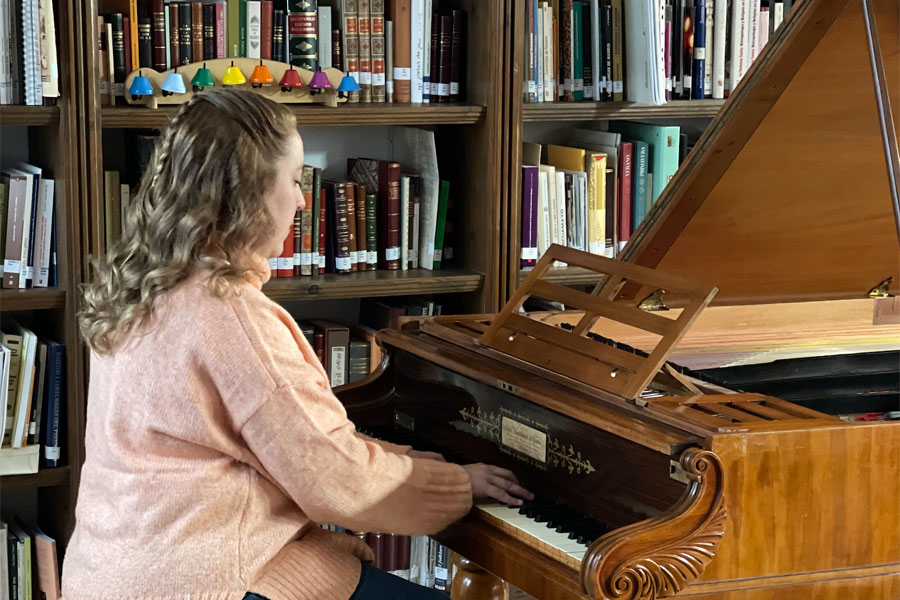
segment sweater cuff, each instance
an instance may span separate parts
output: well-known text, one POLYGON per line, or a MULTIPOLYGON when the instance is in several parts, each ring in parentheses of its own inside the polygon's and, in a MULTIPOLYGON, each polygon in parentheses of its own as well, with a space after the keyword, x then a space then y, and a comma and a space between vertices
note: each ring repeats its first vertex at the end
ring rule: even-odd
POLYGON ((460 465, 424 459, 413 459, 413 468, 409 481, 413 486, 421 488, 419 496, 421 502, 414 510, 407 513, 414 533, 432 534, 440 531, 467 514, 472 509, 472 494, 470 481, 467 473, 460 465))

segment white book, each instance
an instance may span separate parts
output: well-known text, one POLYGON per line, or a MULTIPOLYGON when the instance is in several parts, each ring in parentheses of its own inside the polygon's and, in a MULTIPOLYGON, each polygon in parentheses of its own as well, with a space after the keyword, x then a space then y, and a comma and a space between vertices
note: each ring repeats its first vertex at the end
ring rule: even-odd
POLYGON ((411 7, 411 103, 423 103, 424 42, 424 4, 425 0, 412 0, 411 7))
POLYGON ((769 39, 770 15, 768 7, 762 7, 760 11, 759 33, 758 50, 758 54, 761 54, 769 39))
POLYGON ((728 0, 714 0, 714 23, 713 50, 712 54, 713 58, 713 70, 712 97, 716 99, 723 99, 725 90, 726 29, 728 0))
POLYGON ((548 3, 544 2, 541 12, 544 22, 542 30, 544 35, 542 60, 543 58, 544 80, 544 85, 543 90, 544 98, 544 102, 553 102, 556 98, 556 78, 555 55, 553 44, 553 7, 548 3))
POLYGON ((544 45, 546 41, 544 37, 544 28, 543 3, 539 3, 534 0, 534 5, 540 4, 535 11, 534 20, 534 45, 533 60, 536 83, 534 97, 536 102, 543 102, 543 90, 545 74, 544 69, 544 45), (539 89, 542 93, 537 93, 539 89))
MULTIPOLYGON (((554 166, 541 164, 539 167, 539 173, 546 175, 547 184, 546 193, 546 219, 547 221, 545 233, 547 237, 547 247, 554 243, 561 243, 558 236, 557 219, 557 200, 556 189, 557 185, 556 178, 556 170, 554 166)), ((543 186, 543 182, 539 180, 541 186, 543 186)), ((538 251, 542 252, 547 249, 541 250, 538 251)))
POLYGON ((247 58, 261 58, 261 4, 259 0, 248 0, 246 4, 246 19, 247 41, 247 58))
POLYGON ((411 230, 409 240, 409 266, 414 269, 419 267, 419 262, 418 258, 419 250, 419 239, 421 212, 421 198, 415 202, 415 193, 413 193, 413 201, 411 204, 412 215, 411 216, 411 230))
POLYGON ((42 88, 42 97, 54 98, 59 96, 57 54, 55 24, 52 0, 39 0, 39 20, 38 27, 39 47, 41 56, 40 65, 42 88))
POLYGON ((42 99, 43 87, 41 73, 42 58, 41 47, 40 18, 40 11, 39 0, 30 0, 31 20, 31 31, 30 38, 32 46, 32 57, 33 62, 31 75, 32 79, 33 99, 33 105, 38 106, 42 105, 42 99))
POLYGON ((537 229, 537 245, 538 259, 542 256, 549 246, 549 241, 550 237, 549 230, 550 225, 549 214, 549 200, 548 179, 546 171, 539 169, 538 178, 538 198, 537 213, 539 221, 537 229))
POLYGON ((0 581, 3 585, 0 585, 0 600, 10 600, 8 583, 9 579, 8 532, 8 524, 4 521, 0 521, 0 581))
POLYGON ((749 30, 750 64, 753 63, 758 55, 759 49, 760 6, 761 6, 760 0, 750 0, 749 5, 749 20, 750 26, 749 30))
POLYGON ((420 268, 433 269, 435 251, 434 246, 439 196, 439 176, 434 133, 423 129, 408 127, 397 127, 395 133, 392 159, 402 164, 409 172, 422 177, 422 192, 420 202, 419 252, 418 257, 420 268))
POLYGON ((783 21, 784 15, 784 7, 783 2, 775 2, 774 4, 773 25, 773 32, 778 30, 783 21))
MULTIPOLYGON (((318 59, 320 67, 324 69, 333 67, 332 62, 332 7, 328 6, 318 6, 318 34, 317 38, 318 46, 318 59)), ((341 68, 338 64, 335 68, 341 68)))
POLYGON ((712 92, 713 70, 713 49, 715 41, 715 20, 714 16, 715 6, 715 0, 699 0, 706 3, 705 9, 706 13, 706 32, 704 66, 704 97, 711 96, 712 92))
POLYGON ((10 66, 9 45, 10 41, 9 36, 9 21, 10 3, 5 1, 0 3, 0 105, 11 104, 11 87, 10 66))
POLYGON ((412 198, 411 180, 409 176, 403 175, 400 182, 400 248, 401 252, 400 259, 400 266, 401 270, 408 270, 409 260, 409 221, 410 205, 412 198))
POLYGON ((654 0, 640 0, 627 7, 633 10, 624 10, 625 42, 626 65, 627 101, 649 104, 657 104, 655 87, 656 69, 657 25, 658 21, 656 12, 653 8, 654 0))
MULTIPOLYGON (((601 68, 600 34, 599 29, 600 17, 599 4, 599 0, 590 0, 590 24, 591 46, 592 98, 600 101, 602 88, 601 84, 602 78, 601 73, 605 73, 601 68)), ((587 35, 587 32, 582 33, 587 35)))
POLYGON ((749 23, 747 22, 750 0, 733 0, 731 31, 730 39, 731 43, 731 50, 729 92, 734 90, 743 76, 748 65, 747 43, 749 39, 749 23))
POLYGON ((431 64, 432 14, 432 0, 425 0, 425 6, 423 16, 424 21, 423 56, 423 102, 428 103, 433 102, 432 97, 438 96, 437 82, 431 82, 430 78, 431 64))
POLYGON ((13 328, 15 333, 22 336, 22 354, 18 376, 18 395, 16 399, 16 405, 11 442, 12 448, 21 448, 24 444, 27 432, 31 394, 33 385, 35 360, 37 345, 37 338, 34 333, 15 322, 13 328))
MULTIPOLYGON (((565 173, 561 170, 556 170, 556 235, 557 243, 563 246, 569 246, 568 231, 568 223, 567 206, 565 188, 565 173)), ((568 265, 561 261, 557 261, 556 266, 563 267, 568 265)))
POLYGON ((33 169, 37 169, 38 186, 39 182, 40 169, 26 165, 19 164, 17 169, 9 169, 10 172, 26 177, 25 201, 23 215, 22 246, 20 256, 21 274, 18 284, 20 288, 31 287, 27 284, 33 281, 33 263, 29 261, 29 249, 32 243, 31 226, 32 215, 35 204, 33 201, 34 188, 36 176, 33 169))
MULTIPOLYGON (((8 408, 8 393, 10 373, 11 353, 9 349, 4 345, 0 344, 0 426, 0 437, 5 437, 8 408)), ((4 585, 0 585, 0 588, 6 589, 4 585)), ((0 578, 0 582, 6 581, 0 578)))
POLYGON ((587 190, 587 173, 583 172, 577 172, 574 179, 578 214, 578 236, 579 250, 589 251, 588 242, 588 213, 587 190))
POLYGON ((665 16, 665 12, 666 4, 665 0, 659 0, 654 2, 652 8, 656 17, 656 21, 655 40, 656 44, 653 51, 656 58, 656 70, 654 84, 654 92, 657 99, 657 103, 661 104, 665 102, 666 84, 665 62, 666 58, 665 27, 666 23, 665 16))
POLYGON ((50 272, 50 250, 53 227, 53 214, 55 182, 51 179, 41 178, 40 185, 36 218, 34 252, 34 287, 48 287, 50 272))

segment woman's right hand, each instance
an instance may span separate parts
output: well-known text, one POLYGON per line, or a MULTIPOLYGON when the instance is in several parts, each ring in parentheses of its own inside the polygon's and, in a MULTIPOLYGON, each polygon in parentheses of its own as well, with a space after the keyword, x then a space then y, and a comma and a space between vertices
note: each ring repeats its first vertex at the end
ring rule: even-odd
POLYGON ((532 493, 520 486, 518 480, 511 471, 496 466, 477 463, 478 464, 461 465, 469 476, 472 490, 472 494, 475 499, 490 498, 508 504, 518 506, 522 504, 524 500, 531 500, 535 497, 532 493))

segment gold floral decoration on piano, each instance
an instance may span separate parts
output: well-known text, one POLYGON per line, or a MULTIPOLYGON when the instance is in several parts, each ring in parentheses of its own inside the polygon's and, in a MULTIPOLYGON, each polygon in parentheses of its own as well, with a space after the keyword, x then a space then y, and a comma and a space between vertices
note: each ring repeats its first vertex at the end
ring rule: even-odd
POLYGON ((501 416, 491 411, 483 410, 479 407, 473 407, 471 408, 463 408, 459 412, 462 417, 464 422, 468 423, 474 427, 477 433, 493 441, 500 442, 501 438, 500 434, 501 428, 501 416))
POLYGON ((555 437, 548 440, 548 448, 547 448, 549 460, 553 466, 567 469, 570 474, 587 475, 595 471, 589 459, 582 457, 581 451, 576 451, 571 444, 560 443, 555 437))

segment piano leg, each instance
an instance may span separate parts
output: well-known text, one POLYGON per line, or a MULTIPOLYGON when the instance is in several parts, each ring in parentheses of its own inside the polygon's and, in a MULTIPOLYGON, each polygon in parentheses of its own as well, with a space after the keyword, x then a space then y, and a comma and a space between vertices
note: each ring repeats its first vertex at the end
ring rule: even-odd
POLYGON ((457 554, 453 552, 452 561, 457 568, 457 572, 452 582, 451 589, 451 600, 509 600, 508 586, 506 582, 457 554))

